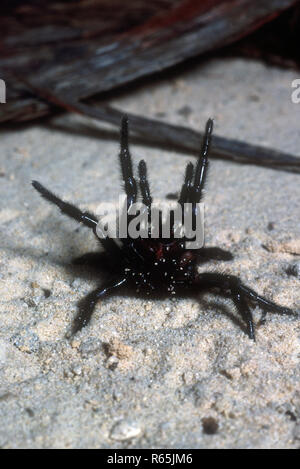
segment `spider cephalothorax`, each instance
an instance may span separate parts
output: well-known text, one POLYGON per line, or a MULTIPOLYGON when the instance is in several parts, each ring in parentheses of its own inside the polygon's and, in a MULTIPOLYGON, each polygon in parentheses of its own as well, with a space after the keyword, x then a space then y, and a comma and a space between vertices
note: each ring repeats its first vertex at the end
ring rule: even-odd
MULTIPOLYGON (((79 312, 73 324, 73 333, 78 331, 89 322, 97 301, 111 293, 125 287, 140 295, 161 294, 166 296, 194 294, 200 290, 206 290, 216 287, 224 294, 229 293, 238 311, 246 323, 249 337, 255 341, 254 325, 249 303, 254 302, 265 310, 286 314, 294 314, 290 309, 278 305, 264 298, 245 285, 235 276, 211 272, 198 273, 197 265, 210 259, 229 260, 233 258, 232 254, 217 247, 194 249, 185 249, 185 238, 176 238, 173 231, 167 240, 162 237, 152 238, 121 238, 119 243, 108 236, 100 236, 102 228, 96 217, 88 212, 83 212, 74 206, 61 200, 38 182, 33 180, 33 186, 44 198, 58 206, 63 213, 93 229, 104 249, 103 253, 88 253, 77 261, 83 263, 96 265, 101 271, 105 267, 109 276, 107 284, 89 293, 79 304, 79 312)), ((213 125, 210 118, 207 123, 199 158, 195 164, 188 163, 178 202, 180 206, 189 203, 192 208, 193 227, 195 224, 197 208, 202 198, 208 167, 208 155, 213 125)), ((138 184, 133 174, 131 157, 128 146, 128 120, 126 116, 122 120, 120 161, 124 188, 127 198, 127 212, 133 206, 140 192, 142 202, 150 212, 152 203, 145 162, 141 160, 138 167, 139 179, 138 184)))

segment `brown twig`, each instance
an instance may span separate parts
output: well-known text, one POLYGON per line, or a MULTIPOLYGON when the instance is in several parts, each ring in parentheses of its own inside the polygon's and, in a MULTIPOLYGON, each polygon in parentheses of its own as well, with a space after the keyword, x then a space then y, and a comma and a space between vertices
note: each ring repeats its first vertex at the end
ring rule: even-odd
MULTIPOLYGON (((272 149, 214 135, 212 141, 212 153, 214 157, 233 161, 245 164, 253 164, 291 172, 300 173, 300 157, 295 156, 272 149)), ((127 112, 128 117, 130 121, 131 131, 142 137, 150 143, 165 147, 169 146, 173 148, 191 153, 197 154, 203 134, 192 129, 186 127, 169 124, 156 120, 135 115, 127 112)), ((115 125, 119 127, 124 112, 109 106, 93 106, 80 102, 75 102, 54 94, 45 88, 41 88, 23 79, 20 80, 39 97, 48 102, 67 111, 76 113, 115 125)))

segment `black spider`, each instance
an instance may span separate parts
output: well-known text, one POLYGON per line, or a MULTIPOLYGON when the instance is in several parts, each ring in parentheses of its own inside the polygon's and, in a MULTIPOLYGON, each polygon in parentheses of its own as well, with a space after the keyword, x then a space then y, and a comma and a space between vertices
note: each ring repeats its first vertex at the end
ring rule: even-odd
MULTIPOLYGON (((265 311, 270 311, 287 314, 294 314, 290 309, 278 305, 259 295, 253 290, 243 284, 238 277, 219 273, 198 273, 197 264, 211 259, 224 260, 229 260, 233 258, 231 253, 215 247, 192 250, 185 249, 184 239, 171 236, 171 239, 153 238, 122 239, 120 245, 110 238, 99 239, 105 253, 89 253, 81 257, 77 262, 90 264, 102 269, 106 268, 110 275, 110 279, 106 285, 96 289, 87 295, 79 304, 79 312, 74 322, 72 332, 75 333, 89 322, 97 301, 113 292, 125 287, 129 287, 141 295, 160 294, 167 296, 190 294, 195 294, 200 290, 217 287, 222 294, 229 293, 237 309, 247 325, 247 331, 250 338, 255 340, 254 324, 248 302, 255 302, 265 311)), ((139 181, 138 185, 133 173, 131 157, 128 147, 128 120, 126 116, 122 119, 121 130, 121 139, 120 162, 125 192, 127 196, 127 210, 137 201, 139 187, 143 202, 150 210, 152 201, 147 176, 146 163, 142 159, 138 165, 139 181)), ((205 133, 199 158, 196 164, 188 163, 179 199, 180 204, 191 203, 193 208, 193 223, 196 215, 196 206, 201 200, 208 167, 208 154, 213 126, 213 122, 210 118, 206 125, 205 133)), ((92 229, 97 236, 96 230, 97 224, 99 229, 98 221, 94 215, 88 212, 83 212, 73 205, 63 201, 49 191, 37 181, 32 181, 33 186, 44 198, 58 206, 63 213, 92 229)))

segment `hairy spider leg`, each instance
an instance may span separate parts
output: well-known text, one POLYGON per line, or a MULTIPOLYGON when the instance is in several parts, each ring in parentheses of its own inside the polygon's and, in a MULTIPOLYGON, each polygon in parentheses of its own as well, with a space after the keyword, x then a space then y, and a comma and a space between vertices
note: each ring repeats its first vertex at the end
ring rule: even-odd
MULTIPOLYGON (((133 203, 135 203, 137 199, 137 184, 133 174, 132 161, 128 143, 128 118, 126 115, 122 118, 121 125, 121 145, 120 158, 121 170, 124 183, 124 187, 127 198, 127 210, 129 210, 133 203)), ((150 193, 150 189, 147 177, 147 170, 146 163, 142 160, 141 160, 138 167, 139 175, 139 183, 143 202, 149 209, 152 202, 152 198, 150 193)), ((122 242, 130 248, 127 254, 132 258, 136 259, 137 258, 143 263, 145 258, 135 249, 134 240, 128 238, 122 239, 122 242)), ((127 215, 127 223, 129 224, 134 215, 127 215)))
POLYGON ((233 296, 235 303, 238 308, 239 312, 246 321, 248 329, 248 334, 251 339, 255 340, 253 320, 252 319, 252 315, 245 300, 247 298, 257 303, 264 310, 290 315, 295 315, 295 313, 290 309, 276 304, 259 295, 253 290, 243 284, 238 277, 230 275, 214 273, 201 273, 197 275, 195 285, 206 287, 218 287, 224 291, 229 289, 233 296))
MULTIPOLYGON (((178 204, 181 205, 182 211, 182 219, 181 221, 183 225, 184 223, 184 204, 189 203, 190 201, 190 193, 192 185, 193 178, 194 172, 194 165, 190 162, 189 162, 186 167, 185 171, 184 182, 181 189, 180 195, 178 200, 178 204)), ((171 225, 172 232, 174 232, 174 224, 171 225)), ((184 242, 186 240, 185 236, 184 238, 184 242)))
POLYGON ((111 291, 120 287, 125 284, 126 278, 121 278, 112 280, 104 286, 99 287, 91 292, 82 299, 79 303, 79 311, 76 317, 73 322, 71 334, 73 335, 79 331, 89 323, 97 302, 102 298, 108 296, 111 292, 111 291))
POLYGON ((276 312, 280 314, 292 315, 295 316, 296 314, 294 311, 289 308, 282 306, 278 305, 274 302, 270 301, 263 297, 259 295, 253 290, 246 286, 240 282, 239 288, 248 298, 255 302, 262 308, 267 310, 268 311, 276 312))
POLYGON ((40 193, 43 198, 56 205, 60 208, 61 212, 90 228, 92 228, 95 234, 99 240, 103 247, 110 255, 115 256, 119 256, 120 249, 116 243, 111 239, 105 236, 103 231, 103 237, 101 238, 97 235, 96 230, 98 225, 98 232, 101 227, 98 223, 97 218, 92 214, 88 212, 83 212, 75 206, 58 198, 55 194, 46 189, 43 185, 36 181, 32 181, 33 187, 40 193))
MULTIPOLYGON (((131 155, 129 151, 128 138, 128 118, 125 114, 121 121, 121 134, 120 138, 121 142, 121 147, 119 156, 122 176, 124 183, 124 187, 125 193, 127 197, 127 236, 128 234, 128 225, 135 215, 129 215, 128 211, 134 202, 135 203, 137 199, 137 184, 135 179, 133 175, 133 171, 131 155)), ((133 245, 132 241, 128 237, 124 238, 121 238, 122 243, 128 246, 133 245)))
MULTIPOLYGON (((128 137, 129 133, 128 128, 128 117, 124 115, 121 121, 121 136, 120 134, 121 147, 119 156, 122 176, 124 183, 124 188, 127 199, 127 212, 137 199, 137 184, 133 174, 132 158, 129 150, 128 137)), ((140 179, 140 185, 143 198, 146 202, 151 204, 150 190, 147 178, 146 164, 143 161, 141 169, 139 164, 140 179)), ((128 237, 126 238, 121 238, 122 243, 127 246, 127 250, 126 257, 128 261, 137 258, 144 263, 144 259, 134 246, 134 241, 128 237)), ((130 222, 134 216, 127 213, 127 230, 130 222)))
MULTIPOLYGON (((193 183, 193 177, 195 186, 196 178, 198 179, 198 186, 201 188, 200 193, 200 200, 201 198, 201 193, 205 182, 208 165, 207 157, 209 149, 210 142, 213 126, 213 122, 210 118, 206 125, 206 130, 199 159, 197 163, 198 175, 197 177, 197 169, 194 178, 194 166, 190 161, 186 167, 184 180, 178 201, 178 202, 183 208, 185 203, 194 201, 194 197, 192 197, 191 192, 194 188, 193 183)), ((204 247, 197 251, 198 259, 202 263, 209 260, 218 260, 227 261, 233 259, 233 255, 229 252, 217 247, 204 248, 204 247)))
POLYGON ((151 195, 150 188, 147 176, 147 168, 146 164, 144 160, 140 160, 138 167, 139 181, 139 185, 142 198, 142 203, 147 207, 148 217, 148 229, 150 235, 151 229, 151 209, 152 199, 151 195))
POLYGON ((206 181, 208 166, 208 154, 210 146, 212 133, 213 129, 213 119, 208 119, 206 126, 199 159, 198 160, 196 166, 194 179, 194 183, 191 189, 191 201, 195 203, 199 203, 201 201, 203 188, 206 181))
POLYGON ((124 183, 124 187, 127 198, 127 211, 132 204, 136 202, 137 196, 137 184, 135 179, 133 175, 132 161, 131 156, 129 151, 128 140, 128 116, 123 116, 121 123, 121 147, 119 156, 120 160, 121 170, 124 183))
POLYGON ((190 200, 193 204, 192 211, 192 222, 193 230, 197 229, 196 228, 196 218, 197 208, 196 204, 200 202, 203 196, 203 189, 206 181, 209 163, 208 159, 208 155, 211 141, 211 137, 213 129, 213 119, 208 119, 206 126, 202 144, 199 158, 196 165, 193 184, 190 189, 190 200))
POLYGON ((192 222, 193 230, 196 226, 196 208, 195 204, 200 202, 204 185, 206 180, 208 165, 208 156, 213 128, 213 120, 209 119, 206 124, 206 127, 199 157, 194 171, 194 165, 190 162, 186 166, 184 182, 182 186, 178 202, 183 208, 185 203, 193 203, 192 222))

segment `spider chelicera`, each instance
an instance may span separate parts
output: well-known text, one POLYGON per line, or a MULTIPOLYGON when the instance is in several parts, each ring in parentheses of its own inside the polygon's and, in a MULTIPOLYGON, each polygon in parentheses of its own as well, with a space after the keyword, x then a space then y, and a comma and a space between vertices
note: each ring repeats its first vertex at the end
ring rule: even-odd
MULTIPOLYGON (((216 247, 187 250, 183 239, 172 236, 168 239, 160 238, 124 238, 118 243, 110 237, 98 238, 99 226, 97 218, 89 212, 83 212, 72 204, 63 201, 38 182, 32 181, 33 187, 48 201, 58 206, 63 213, 92 229, 102 245, 104 252, 98 253, 89 253, 77 259, 77 263, 90 265, 106 271, 110 276, 107 283, 91 292, 79 303, 79 310, 72 327, 73 334, 89 323, 97 301, 115 292, 128 288, 139 295, 182 296, 196 294, 201 290, 216 288, 224 295, 229 294, 246 325, 249 338, 255 340, 254 324, 249 304, 255 303, 261 307, 264 312, 269 311, 285 314, 293 314, 292 310, 278 305, 261 296, 241 282, 238 277, 215 272, 198 272, 197 268, 198 264, 213 260, 230 260, 234 258, 231 253, 216 247)), ((133 174, 131 157, 128 146, 128 119, 124 115, 121 125, 121 139, 120 162, 124 188, 127 198, 127 211, 138 199, 138 187, 144 205, 150 210, 152 202, 145 161, 141 160, 138 166, 139 181, 137 182, 133 174)), ((208 168, 208 156, 213 126, 213 122, 210 118, 207 122, 199 158, 195 164, 189 162, 186 167, 185 175, 178 202, 181 206, 188 202, 194 207, 201 201, 208 168)), ((193 208, 193 217, 197 216, 193 208)))

